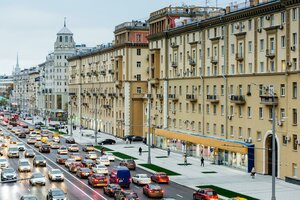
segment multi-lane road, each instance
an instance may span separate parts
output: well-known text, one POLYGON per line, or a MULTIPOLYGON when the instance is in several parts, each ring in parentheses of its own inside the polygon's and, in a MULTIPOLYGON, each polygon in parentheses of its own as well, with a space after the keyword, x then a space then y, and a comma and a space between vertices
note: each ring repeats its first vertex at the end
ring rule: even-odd
MULTIPOLYGON (((0 183, 0 200, 8 200, 12 199, 15 200, 20 199, 21 196, 25 194, 33 194, 40 200, 46 199, 46 196, 50 188, 60 188, 66 193, 69 200, 83 200, 114 199, 105 195, 102 188, 93 188, 87 184, 87 179, 81 179, 77 177, 74 173, 69 172, 67 168, 66 169, 64 165, 60 165, 56 163, 57 150, 51 149, 51 153, 48 154, 44 153, 39 153, 37 149, 32 145, 28 145, 25 139, 16 138, 20 141, 24 142, 26 148, 30 148, 34 150, 37 155, 43 155, 47 162, 47 167, 33 167, 31 173, 18 173, 18 178, 21 179, 16 182, 6 183, 0 183), (46 186, 31 186, 28 179, 31 175, 35 170, 44 174, 46 178, 46 186), (61 170, 64 174, 65 178, 64 182, 53 182, 49 181, 47 174, 49 168, 56 168, 61 170)), ((193 190, 173 182, 168 183, 170 184, 162 184, 161 186, 165 192, 165 197, 173 197, 177 199, 192 199, 193 190)), ((129 190, 136 192, 141 199, 149 199, 142 192, 142 187, 131 183, 129 190)), ((9 166, 17 170, 18 166, 18 158, 9 158, 9 166)), ((144 170, 137 167, 137 169, 130 172, 132 176, 138 173, 144 173, 150 176, 151 174, 144 170)), ((119 162, 116 158, 116 161, 111 163, 109 167, 109 171, 114 166, 119 165, 119 162)), ((65 145, 65 139, 62 138, 60 145, 65 145)), ((10 132, 5 127, 1 127, 4 131, 10 132)), ((83 156, 85 153, 81 149, 80 145, 80 152, 83 156)), ((20 152, 20 158, 23 157, 23 152, 20 152)), ((31 165, 32 167, 32 158, 29 158, 31 165)), ((15 137, 12 132, 11 134, 14 138, 15 137)), ((6 157, 6 149, 4 157, 6 157)), ((99 157, 100 154, 97 152, 99 157)))

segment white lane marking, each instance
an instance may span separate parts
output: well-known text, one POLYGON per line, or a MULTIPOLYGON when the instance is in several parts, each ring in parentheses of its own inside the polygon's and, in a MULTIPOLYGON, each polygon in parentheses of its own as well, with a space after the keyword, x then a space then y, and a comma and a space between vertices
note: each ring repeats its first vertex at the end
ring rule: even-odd
MULTIPOLYGON (((80 180, 72 174, 71 173, 67 171, 59 165, 51 160, 51 159, 47 157, 41 153, 31 146, 26 143, 25 143, 20 139, 10 132, 11 131, 6 130, 11 133, 10 134, 18 140, 25 144, 28 147, 32 149, 40 155, 44 157, 46 159, 51 162, 55 165, 62 169, 63 171, 67 173, 71 176, 73 176, 73 177, 84 185, 88 187, 87 188, 91 190, 95 193, 97 194, 105 200, 109 200, 107 199, 99 193, 93 189, 88 186, 87 184, 80 180)), ((72 182, 66 178, 64 179, 66 180, 76 188, 79 190, 89 198, 89 199, 93 200, 95 200, 91 197, 77 186, 72 182)), ((46 165, 49 167, 53 169, 54 168, 49 165, 46 165)))
POLYGON ((182 198, 184 197, 178 194, 175 195, 181 198, 182 198))

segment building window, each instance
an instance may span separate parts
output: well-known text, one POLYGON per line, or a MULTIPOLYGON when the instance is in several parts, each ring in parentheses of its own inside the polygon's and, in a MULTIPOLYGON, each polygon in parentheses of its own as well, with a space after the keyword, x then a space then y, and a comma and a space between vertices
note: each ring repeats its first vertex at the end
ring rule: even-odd
POLYGON ((221 124, 221 136, 224 136, 224 126, 225 125, 221 124))
POLYGON ((293 109, 293 125, 297 125, 297 109, 293 109))
POLYGON ((242 129, 242 127, 239 127, 239 137, 240 139, 243 138, 242 129))
POLYGON ((248 20, 248 30, 251 31, 252 29, 252 20, 248 20))
POLYGON ((296 20, 297 18, 297 8, 293 8, 292 11, 292 20, 296 20))
POLYGON ((234 135, 234 133, 233 126, 230 126, 230 136, 233 137, 234 135))
POLYGON ((296 163, 292 163, 292 173, 293 177, 297 178, 298 177, 298 173, 297 164, 296 163))
POLYGON ((225 91, 224 90, 224 85, 221 85, 221 96, 224 96, 225 91))
POLYGON ((234 48, 234 44, 231 44, 231 54, 234 54, 235 50, 234 48))
POLYGON ((259 131, 257 131, 257 141, 261 141, 262 137, 262 133, 259 131))
POLYGON ((139 34, 137 34, 137 42, 140 42, 141 40, 141 35, 139 34))
POLYGON ((252 63, 248 63, 249 74, 250 73, 254 72, 253 71, 252 63))
POLYGON ((201 114, 202 112, 202 104, 198 104, 198 113, 201 114))
POLYGON ((259 119, 263 119, 263 108, 261 107, 259 107, 259 119))
POLYGON ((288 140, 287 142, 287 136, 285 135, 283 135, 282 140, 283 145, 287 145, 288 140))
POLYGON ((216 129, 216 124, 213 124, 213 134, 216 135, 217 131, 216 132, 217 127, 216 129))
POLYGON ((224 105, 221 105, 221 114, 223 117, 224 113, 224 105))
POLYGON ((217 113, 217 106, 215 105, 213 105, 213 114, 216 115, 217 113))
POLYGON ((252 134, 251 128, 248 128, 247 131, 247 137, 250 138, 251 138, 252 134))
POLYGON ((298 144, 296 143, 297 139, 297 135, 295 134, 293 134, 293 140, 292 138, 293 146, 293 150, 295 150, 296 152, 298 144))
POLYGON ((137 55, 141 55, 141 49, 137 49, 137 55))
POLYGON ((284 24, 286 19, 285 20, 286 16, 285 18, 285 12, 281 12, 281 24, 284 24))
POLYGON ((206 123, 206 128, 208 135, 210 132, 210 130, 209 123, 206 123))
POLYGON ((264 62, 260 62, 260 72, 264 72, 264 62))
POLYGON ((248 52, 251 53, 252 53, 252 41, 249 41, 248 44, 248 52))
POLYGON ((201 134, 201 122, 198 122, 198 130, 201 134))
POLYGON ((141 87, 137 87, 137 91, 136 89, 137 94, 141 94, 142 92, 142 91, 141 87))
POLYGON ((235 65, 233 63, 231 66, 231 74, 233 75, 235 72, 235 65))
POLYGON ((286 109, 282 108, 280 110, 280 119, 278 120, 283 121, 284 121, 285 117, 285 110, 286 109))
POLYGON ((263 51, 264 49, 264 39, 261 39, 260 42, 260 51, 263 51))
POLYGON ((248 118, 251 118, 252 116, 252 108, 251 107, 247 107, 247 112, 248 118))
POLYGON ((222 45, 221 48, 221 56, 224 57, 224 51, 225 53, 224 45, 222 45))
POLYGON ((137 74, 136 76, 136 80, 139 81, 141 81, 141 74, 137 74))
POLYGON ((207 48, 207 58, 210 58, 210 48, 207 48))
POLYGON ((297 46, 297 33, 293 33, 292 38, 292 46, 297 46))
POLYGON ((281 36, 281 47, 284 48, 286 47, 286 37, 285 36, 281 36))
POLYGON ((240 119, 242 116, 242 107, 240 105, 238 108, 238 112, 240 119))
POLYGON ((280 87, 280 96, 284 97, 285 95, 285 84, 281 84, 280 87))
POLYGON ((137 64, 137 68, 140 68, 141 66, 141 62, 138 61, 137 64))
POLYGON ((208 103, 206 106, 206 112, 209 116, 210 110, 210 105, 208 103))
POLYGON ((293 89, 292 87, 293 91, 293 98, 296 99, 297 97, 297 82, 293 82, 293 89))
POLYGON ((182 103, 179 103, 179 111, 182 112, 182 103))

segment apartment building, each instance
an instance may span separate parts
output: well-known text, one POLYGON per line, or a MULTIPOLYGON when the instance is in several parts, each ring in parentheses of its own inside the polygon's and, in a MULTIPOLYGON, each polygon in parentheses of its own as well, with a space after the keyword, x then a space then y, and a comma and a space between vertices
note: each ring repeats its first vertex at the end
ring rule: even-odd
MULTIPOLYGON (((233 5, 223 10, 197 7, 166 7, 150 14, 149 23, 150 28, 148 37, 149 47, 149 87, 151 95, 151 131, 154 135, 156 146, 163 148, 169 147, 175 151, 186 151, 193 156, 202 156, 219 164, 248 171, 254 166, 257 172, 264 174, 272 174, 272 117, 272 105, 276 106, 275 114, 276 128, 276 176, 283 179, 287 177, 299 181, 300 171, 299 145, 300 141, 298 116, 299 104, 298 98, 300 43, 299 37, 300 27, 299 13, 300 1, 280 0, 256 0, 241 4, 233 5)), ((147 124, 147 117, 143 116, 144 124, 147 124)), ((147 101, 144 101, 144 112, 147 107, 147 101)), ((147 128, 144 128, 144 136, 147 136, 147 128)))
POLYGON ((115 27, 115 38, 114 43, 99 46, 91 52, 77 55, 68 59, 69 63, 69 93, 70 97, 69 104, 69 113, 76 125, 81 125, 85 127, 99 130, 122 137, 126 135, 143 135, 143 99, 147 91, 148 65, 148 45, 147 38, 149 29, 148 24, 138 21, 132 21, 123 23, 115 27))

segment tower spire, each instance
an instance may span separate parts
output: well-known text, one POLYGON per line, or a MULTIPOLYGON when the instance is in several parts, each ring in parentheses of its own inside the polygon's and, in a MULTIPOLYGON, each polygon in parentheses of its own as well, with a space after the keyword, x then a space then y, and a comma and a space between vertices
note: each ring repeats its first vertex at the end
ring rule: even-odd
POLYGON ((17 60, 16 67, 19 67, 18 56, 18 52, 17 54, 17 60))
POLYGON ((64 27, 66 27, 66 17, 64 17, 64 27))
POLYGON ((17 54, 17 60, 16 65, 14 69, 15 74, 18 74, 20 71, 19 63, 18 56, 18 52, 17 54))

